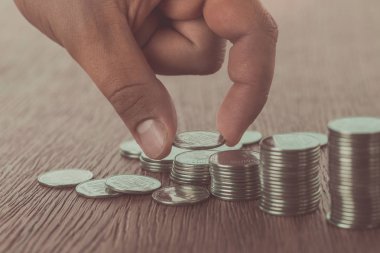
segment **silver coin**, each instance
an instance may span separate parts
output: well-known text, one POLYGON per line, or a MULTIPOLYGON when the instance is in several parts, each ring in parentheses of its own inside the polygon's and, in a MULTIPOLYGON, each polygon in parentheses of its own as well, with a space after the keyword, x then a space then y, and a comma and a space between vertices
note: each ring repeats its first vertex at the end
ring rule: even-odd
POLYGON ((70 187, 75 186, 81 183, 89 180, 93 178, 93 174, 91 171, 80 169, 64 169, 60 170, 56 170, 47 172, 39 176, 38 177, 38 182, 43 185, 50 187, 70 187))
POLYGON ((252 145, 260 142, 262 138, 263 137, 261 133, 257 131, 251 131, 249 130, 245 132, 244 133, 241 138, 240 142, 243 146, 252 145))
POLYGON ((328 141, 328 136, 325 134, 314 132, 298 132, 296 133, 301 134, 311 136, 315 138, 319 141, 321 147, 323 147, 327 145, 328 141))
POLYGON ((189 151, 178 154, 175 158, 175 163, 184 166, 204 166, 208 167, 209 161, 210 156, 217 152, 218 151, 212 150, 196 150, 194 151, 189 151))
POLYGON ((181 185, 177 186, 171 186, 162 188, 156 191, 152 195, 153 199, 159 203, 169 205, 181 205, 194 204, 205 200, 209 198, 210 194, 206 188, 198 186, 188 185, 181 185))
POLYGON ((260 165, 260 161, 255 154, 256 152, 251 151, 247 150, 232 150, 228 151, 224 151, 216 153, 211 156, 209 160, 210 164, 210 166, 215 166, 219 168, 226 168, 247 167, 258 166, 260 165))
POLYGON ((120 144, 120 151, 121 155, 125 157, 134 159, 138 159, 142 152, 142 150, 138 144, 135 140, 129 140, 120 144))
POLYGON ((292 133, 285 134, 277 134, 266 138, 262 140, 260 148, 267 150, 281 152, 291 152, 298 151, 296 152, 303 151, 312 150, 318 148, 320 145, 318 140, 310 136, 302 134, 292 133))
POLYGON ((190 132, 183 132, 176 135, 173 145, 179 148, 186 149, 194 150, 209 149, 216 148, 222 146, 225 142, 224 138, 218 132, 198 131, 194 131, 190 132))
POLYGON ((87 181, 76 186, 75 191, 80 195, 87 198, 107 198, 116 197, 122 195, 122 194, 111 190, 105 185, 106 179, 95 179, 97 180, 93 180, 87 181))
POLYGON ((380 134, 380 118, 366 117, 353 117, 349 118, 343 118, 332 121, 328 124, 329 129, 340 134, 345 135, 351 135, 374 134, 380 134))
POLYGON ((146 176, 129 174, 119 175, 110 177, 106 181, 106 186, 112 190, 118 192, 122 193, 139 194, 149 193, 161 187, 160 181, 154 178, 146 176))

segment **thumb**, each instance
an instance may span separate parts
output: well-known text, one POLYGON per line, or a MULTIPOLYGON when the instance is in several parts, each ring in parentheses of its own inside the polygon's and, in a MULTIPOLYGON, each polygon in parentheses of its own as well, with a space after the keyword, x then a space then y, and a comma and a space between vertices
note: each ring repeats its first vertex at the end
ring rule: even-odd
POLYGON ((85 69, 101 91, 109 100, 145 153, 152 158, 158 159, 167 155, 170 151, 176 130, 176 117, 175 110, 167 90, 155 76, 136 42, 124 16, 113 15, 112 23, 100 26, 96 24, 93 28, 91 24, 81 33, 81 38, 64 45, 77 62, 85 69))

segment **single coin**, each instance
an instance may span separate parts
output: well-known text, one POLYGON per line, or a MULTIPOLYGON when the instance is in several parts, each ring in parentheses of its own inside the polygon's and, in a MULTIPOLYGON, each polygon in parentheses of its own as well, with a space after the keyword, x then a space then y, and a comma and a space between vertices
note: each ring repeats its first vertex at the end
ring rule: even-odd
POLYGON ((260 132, 256 131, 246 131, 242 136, 240 142, 243 146, 252 145, 258 143, 262 138, 262 134, 260 132))
POLYGON ((87 181, 76 186, 76 192, 80 195, 84 197, 91 198, 107 198, 116 197, 122 195, 122 194, 111 190, 105 185, 106 179, 95 179, 97 180, 93 180, 87 181))
POLYGON ((328 136, 325 134, 314 132, 298 132, 298 134, 302 134, 314 137, 315 138, 320 142, 320 146, 323 147, 327 145, 328 141, 328 136))
POLYGON ((246 167, 259 166, 261 161, 257 158, 259 153, 247 150, 230 150, 228 151, 224 151, 216 153, 211 156, 210 157, 209 161, 211 165, 211 166, 215 166, 219 168, 227 168, 246 167))
POLYGON ((208 167, 209 161, 210 156, 217 152, 218 151, 212 150, 196 150, 194 151, 188 151, 180 154, 175 157, 175 163, 178 164, 185 166, 199 166, 199 165, 208 167))
POLYGON ((206 188, 198 186, 190 185, 180 185, 176 186, 171 186, 162 188, 156 191, 152 195, 153 199, 159 203, 169 205, 179 205, 194 204, 205 200, 209 198, 210 194, 206 188))
POLYGON ((38 177, 38 182, 43 185, 50 187, 69 187, 74 186, 81 183, 89 180, 93 178, 93 174, 91 171, 80 169, 64 169, 60 170, 56 170, 47 172, 43 174, 38 177))
POLYGON ((216 148, 221 146, 223 145, 225 141, 223 137, 218 132, 200 131, 194 131, 190 132, 183 132, 176 135, 173 145, 179 148, 194 150, 199 150, 216 148))
POLYGON ((130 174, 125 174, 123 175, 119 175, 110 177, 106 181, 106 186, 112 190, 118 192, 122 193, 139 194, 149 193, 161 187, 160 181, 154 178, 146 176, 130 174))
POLYGON ((120 154, 125 157, 134 159, 138 159, 142 152, 142 150, 135 140, 129 140, 120 144, 120 154))
POLYGON ((344 118, 338 119, 331 121, 328 125, 329 129, 335 132, 345 135, 350 135, 373 134, 380 134, 380 118, 368 117, 350 117, 348 118, 344 118))
POLYGON ((318 140, 310 136, 302 134, 294 133, 288 133, 286 134, 277 134, 266 138, 262 140, 261 144, 261 148, 268 151, 281 152, 294 152, 307 151, 312 150, 317 148, 321 145, 318 140))

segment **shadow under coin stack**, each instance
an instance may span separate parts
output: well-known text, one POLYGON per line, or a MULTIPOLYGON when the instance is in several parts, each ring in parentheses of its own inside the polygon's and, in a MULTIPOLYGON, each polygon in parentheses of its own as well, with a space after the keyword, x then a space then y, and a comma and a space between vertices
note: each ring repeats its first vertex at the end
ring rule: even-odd
POLYGON ((318 208, 320 200, 320 184, 319 171, 320 149, 319 141, 311 136, 300 134, 279 134, 263 139, 260 145, 261 166, 260 173, 261 195, 259 206, 261 210, 273 215, 282 215, 286 216, 307 214, 314 211, 318 208))
POLYGON ((171 169, 172 169, 173 163, 175 156, 183 152, 185 152, 188 150, 181 149, 173 146, 171 151, 169 155, 161 160, 155 160, 150 158, 144 153, 141 154, 140 159, 140 164, 142 169, 152 172, 166 173, 170 173, 171 169))
POLYGON ((347 118, 335 120, 329 123, 329 142, 328 146, 329 158, 329 189, 331 200, 331 204, 330 213, 326 214, 329 222, 338 227, 345 228, 362 229, 378 227, 380 224, 380 118, 376 118, 356 117, 357 118, 347 118))
POLYGON ((190 151, 182 153, 176 156, 173 165, 170 176, 171 180, 176 183, 181 184, 207 185, 210 183, 209 160, 211 155, 218 151, 212 150, 197 150, 195 151, 190 151))
POLYGON ((256 199, 260 196, 259 173, 260 162, 258 157, 258 153, 246 150, 232 150, 230 151, 224 151, 214 154, 210 157, 211 193, 216 197, 225 200, 245 200, 256 199))

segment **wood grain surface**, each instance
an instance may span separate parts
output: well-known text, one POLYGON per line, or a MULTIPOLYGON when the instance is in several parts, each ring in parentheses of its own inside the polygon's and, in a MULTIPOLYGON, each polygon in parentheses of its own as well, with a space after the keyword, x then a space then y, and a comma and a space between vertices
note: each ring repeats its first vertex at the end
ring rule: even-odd
MULTIPOLYGON (((8 253, 21 252, 35 253, 124 252, 343 252, 380 252, 380 230, 356 231, 341 230, 327 224, 323 216, 328 200, 326 184, 326 150, 322 156, 323 200, 320 210, 314 214, 292 218, 271 216, 259 211, 256 201, 238 202, 225 202, 214 199, 191 207, 169 207, 157 204, 148 196, 128 196, 107 200, 93 200, 80 197, 72 190, 57 190, 40 186, 35 179, 42 172, 65 167, 81 167, 93 171, 97 178, 129 172, 151 175, 161 180, 164 186, 171 183, 166 175, 147 173, 140 169, 138 162, 122 158, 117 151, 119 143, 130 136, 120 119, 85 74, 61 48, 47 39, 27 23, 9 0, 0 1, 0 243, 0 252, 8 253)), ((277 20, 280 28, 276 72, 268 104, 252 127, 268 135, 275 133, 295 131, 315 131, 326 132, 326 124, 330 119, 348 115, 380 115, 380 17, 378 13, 380 2, 375 0, 358 1, 354 0, 290 0, 284 1, 266 0, 265 4, 277 20)), ((229 84, 225 66, 217 74, 205 77, 162 77, 175 102, 179 119, 179 130, 204 129, 215 129, 215 115, 229 84)))

